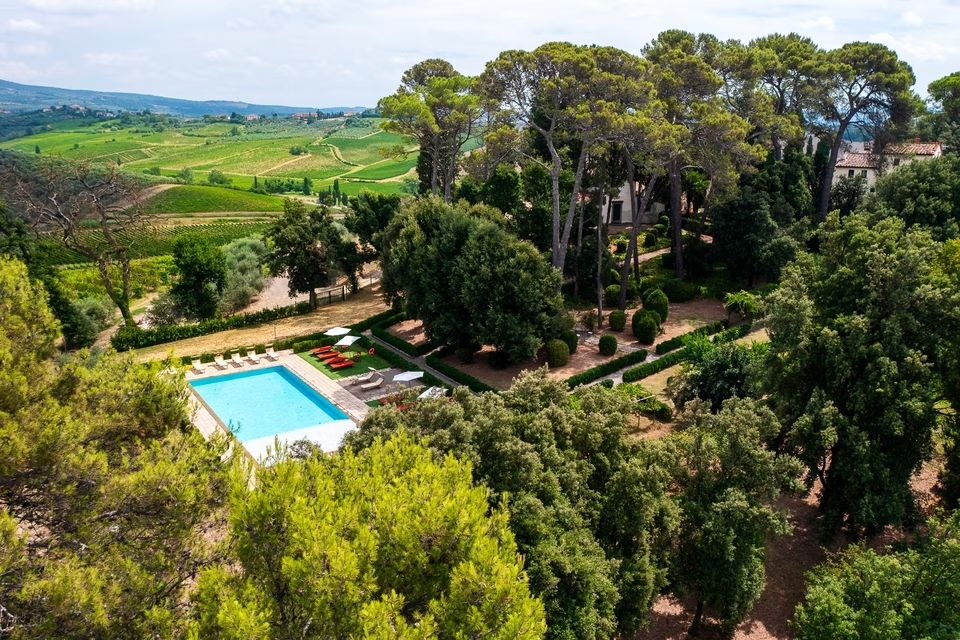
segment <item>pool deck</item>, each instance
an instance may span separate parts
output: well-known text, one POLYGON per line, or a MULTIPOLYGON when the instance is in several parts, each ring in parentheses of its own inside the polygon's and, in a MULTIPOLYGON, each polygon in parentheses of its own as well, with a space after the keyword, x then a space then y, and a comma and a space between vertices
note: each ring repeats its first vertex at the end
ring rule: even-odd
MULTIPOLYGON (((206 365, 205 373, 197 374, 188 370, 186 377, 188 381, 211 378, 232 373, 261 369, 282 365, 294 373, 309 386, 332 402, 345 413, 355 425, 363 421, 370 409, 364 402, 335 381, 328 377, 291 351, 278 352, 278 359, 272 362, 261 355, 259 364, 245 363, 241 368, 228 363, 227 369, 219 370, 212 363, 206 365)), ((193 422, 201 433, 209 439, 218 431, 228 430, 193 390, 189 401, 193 410, 193 422)), ((257 441, 251 441, 244 444, 245 449, 256 459, 261 459, 266 448, 257 441)), ((309 435, 296 430, 290 434, 309 437, 309 435)), ((326 442, 322 444, 325 450, 336 449, 326 442)))

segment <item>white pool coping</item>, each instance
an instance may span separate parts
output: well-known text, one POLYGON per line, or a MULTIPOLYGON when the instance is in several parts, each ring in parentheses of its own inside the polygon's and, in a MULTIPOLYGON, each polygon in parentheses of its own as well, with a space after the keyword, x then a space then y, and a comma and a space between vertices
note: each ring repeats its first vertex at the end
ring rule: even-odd
MULTIPOLYGON (((306 439, 318 445, 325 453, 338 450, 345 434, 354 429, 366 416, 370 409, 365 403, 335 381, 328 377, 290 350, 277 353, 277 360, 271 361, 261 356, 258 364, 246 363, 241 367, 230 366, 223 370, 218 370, 211 364, 206 365, 206 370, 201 375, 188 370, 186 377, 188 381, 212 378, 247 371, 282 366, 293 373, 315 391, 323 396, 345 413, 349 419, 332 421, 319 425, 297 429, 240 443, 256 462, 261 462, 266 458, 267 449, 274 450, 277 441, 288 444, 297 440, 306 439)), ((194 424, 208 440, 218 431, 230 433, 228 429, 191 385, 191 402, 194 424)))

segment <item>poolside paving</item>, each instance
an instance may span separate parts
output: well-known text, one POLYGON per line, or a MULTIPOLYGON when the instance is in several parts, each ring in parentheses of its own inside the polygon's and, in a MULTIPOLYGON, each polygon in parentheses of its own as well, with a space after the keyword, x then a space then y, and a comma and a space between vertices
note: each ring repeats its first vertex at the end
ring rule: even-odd
MULTIPOLYGON (((211 364, 206 365, 205 373, 199 374, 190 371, 186 374, 187 380, 204 379, 241 371, 260 369, 281 365, 294 373, 315 391, 327 398, 345 413, 351 420, 326 423, 336 430, 338 437, 331 439, 323 430, 325 425, 278 434, 278 439, 283 442, 304 438, 315 441, 326 451, 337 450, 341 436, 363 421, 370 409, 364 401, 289 350, 279 353, 277 361, 271 361, 262 356, 257 364, 247 362, 241 367, 229 365, 227 369, 218 370, 211 364)), ((208 440, 218 431, 229 431, 194 391, 190 397, 190 404, 193 411, 193 423, 208 440)), ((264 458, 268 444, 272 444, 273 438, 259 439, 244 443, 244 448, 257 460, 264 458)))

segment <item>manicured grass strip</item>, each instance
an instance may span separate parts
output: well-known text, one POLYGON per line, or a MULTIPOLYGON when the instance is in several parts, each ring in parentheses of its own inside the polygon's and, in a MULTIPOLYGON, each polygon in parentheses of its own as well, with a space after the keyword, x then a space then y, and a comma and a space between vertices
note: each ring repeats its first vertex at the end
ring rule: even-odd
POLYGON ((359 341, 346 350, 348 353, 352 351, 360 351, 364 352, 356 363, 351 367, 334 370, 311 355, 309 348, 303 351, 297 352, 297 355, 306 361, 325 375, 333 380, 337 380, 368 372, 368 366, 378 370, 390 368, 391 364, 377 354, 371 355, 365 352, 369 347, 365 349, 355 347, 362 341, 359 341))
POLYGON ((466 373, 441 359, 442 357, 452 353, 452 349, 444 349, 439 352, 426 356, 426 363, 433 368, 455 381, 466 386, 473 391, 477 393, 497 390, 471 375, 466 373))
POLYGON ((641 349, 617 358, 613 359, 574 375, 566 380, 567 385, 571 388, 593 381, 617 371, 632 364, 644 361, 648 357, 648 353, 645 349, 641 349))
POLYGON ((658 355, 661 355, 682 347, 686 338, 690 337, 705 336, 714 334, 723 330, 726 326, 725 321, 717 321, 665 341, 657 345, 655 350, 658 355))

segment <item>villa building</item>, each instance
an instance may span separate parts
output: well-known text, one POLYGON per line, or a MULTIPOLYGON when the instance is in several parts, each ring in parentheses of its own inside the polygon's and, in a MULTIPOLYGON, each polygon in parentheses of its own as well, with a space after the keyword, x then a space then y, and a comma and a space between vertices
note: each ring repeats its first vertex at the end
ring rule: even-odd
POLYGON ((938 142, 923 142, 916 139, 911 142, 894 143, 886 146, 879 153, 875 153, 872 144, 868 142, 852 145, 841 155, 836 164, 833 180, 834 185, 842 178, 852 178, 860 175, 865 179, 868 190, 872 191, 880 175, 915 161, 928 160, 942 155, 942 144, 938 142))
MULTIPOLYGON (((633 225, 632 212, 630 201, 632 187, 628 180, 621 185, 620 191, 612 198, 604 197, 603 210, 604 222, 609 225, 633 225)), ((640 224, 656 224, 665 207, 662 203, 653 202, 647 212, 637 212, 641 217, 640 224)), ((637 204, 639 208, 639 194, 637 204)), ((637 182, 638 188, 641 183, 637 182)))

